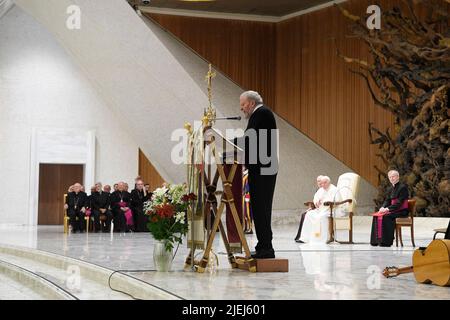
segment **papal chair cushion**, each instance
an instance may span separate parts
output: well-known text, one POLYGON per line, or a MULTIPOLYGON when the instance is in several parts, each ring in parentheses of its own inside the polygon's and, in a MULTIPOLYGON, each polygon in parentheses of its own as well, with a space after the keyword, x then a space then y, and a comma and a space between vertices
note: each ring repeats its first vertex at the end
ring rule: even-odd
POLYGON ((334 218, 335 230, 347 230, 351 229, 351 222, 349 218, 350 217, 342 217, 338 218, 334 218))
POLYGON ((347 213, 346 215, 347 217, 349 212, 355 212, 356 202, 356 197, 358 190, 360 180, 360 176, 354 173, 343 173, 338 179, 337 189, 340 194, 341 200, 352 199, 352 203, 348 203, 341 206, 341 210, 347 213))

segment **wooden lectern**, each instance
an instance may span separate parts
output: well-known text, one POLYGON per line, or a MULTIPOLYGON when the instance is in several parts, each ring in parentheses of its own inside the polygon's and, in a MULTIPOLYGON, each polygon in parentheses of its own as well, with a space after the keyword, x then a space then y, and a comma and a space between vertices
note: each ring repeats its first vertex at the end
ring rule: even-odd
POLYGON ((203 127, 204 144, 204 148, 210 150, 204 154, 209 154, 211 161, 205 161, 203 166, 201 166, 203 179, 206 191, 204 199, 204 215, 207 221, 207 241, 203 256, 200 261, 192 261, 196 249, 191 249, 185 263, 185 266, 192 266, 198 272, 203 273, 206 269, 208 265, 214 240, 217 232, 219 230, 223 240, 227 253, 229 262, 232 268, 238 268, 238 264, 235 257, 221 219, 225 208, 228 206, 231 210, 232 216, 245 256, 239 260, 243 259, 246 266, 245 269, 251 272, 256 272, 256 260, 252 258, 245 236, 241 221, 235 204, 241 205, 243 199, 234 199, 232 190, 234 178, 236 174, 242 175, 242 167, 238 159, 243 150, 229 141, 216 130, 210 126, 203 127), (222 183, 222 191, 217 190, 221 181, 222 183), (232 152, 225 152, 225 150, 232 148, 232 152), (211 228, 211 219, 213 220, 211 228), (219 151, 221 146, 222 152, 219 151))

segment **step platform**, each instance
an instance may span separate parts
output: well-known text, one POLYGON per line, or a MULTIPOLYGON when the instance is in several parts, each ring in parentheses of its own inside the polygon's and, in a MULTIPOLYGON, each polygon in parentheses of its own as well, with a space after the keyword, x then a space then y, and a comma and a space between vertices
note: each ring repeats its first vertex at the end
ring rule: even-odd
MULTIPOLYGON (((281 258, 275 258, 271 259, 256 259, 256 272, 289 272, 289 260, 281 258)), ((245 270, 249 270, 249 266, 248 263, 244 257, 236 257, 237 268, 245 270)))

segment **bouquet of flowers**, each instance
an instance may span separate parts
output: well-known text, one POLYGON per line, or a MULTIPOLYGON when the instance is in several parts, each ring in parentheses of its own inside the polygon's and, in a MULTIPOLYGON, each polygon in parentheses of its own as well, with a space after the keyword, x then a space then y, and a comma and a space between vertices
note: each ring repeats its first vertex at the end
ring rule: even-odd
POLYGON ((187 194, 187 185, 183 184, 164 185, 154 191, 150 200, 144 203, 144 213, 150 217, 147 226, 150 232, 156 240, 164 242, 165 247, 167 251, 171 251, 174 247, 174 243, 182 243, 182 237, 187 234, 188 230, 187 215, 187 210, 190 203, 197 197, 193 194, 187 194))

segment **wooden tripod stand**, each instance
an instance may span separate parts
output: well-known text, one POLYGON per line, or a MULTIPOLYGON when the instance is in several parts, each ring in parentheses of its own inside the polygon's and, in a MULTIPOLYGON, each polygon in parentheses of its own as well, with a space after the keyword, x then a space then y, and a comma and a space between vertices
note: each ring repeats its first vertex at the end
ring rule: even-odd
MULTIPOLYGON (((256 272, 256 260, 252 258, 245 236, 241 222, 236 207, 235 200, 232 193, 232 182, 236 173, 239 164, 235 159, 227 176, 222 162, 219 158, 216 146, 215 137, 211 136, 209 140, 205 141, 205 146, 209 145, 212 154, 216 162, 216 169, 213 178, 211 174, 211 164, 205 165, 203 175, 207 193, 204 208, 204 213, 208 219, 208 223, 207 244, 201 261, 192 261, 194 258, 195 249, 191 249, 185 263, 185 267, 193 265, 196 272, 204 273, 208 265, 213 243, 217 230, 219 230, 221 234, 227 253, 229 262, 232 268, 238 268, 238 262, 231 249, 221 218, 227 204, 230 208, 237 231, 245 253, 245 257, 239 259, 241 265, 243 261, 248 266, 247 270, 251 272, 256 272), (217 185, 221 179, 223 186, 223 192, 217 192, 217 185), (212 211, 214 219, 211 229, 209 220, 212 211), (216 198, 220 194, 220 202, 216 198)), ((211 130, 220 136, 224 146, 228 143, 233 145, 235 148, 239 148, 228 141, 215 130, 208 126, 204 131, 211 130)), ((236 199, 240 203, 240 199, 236 199)))

